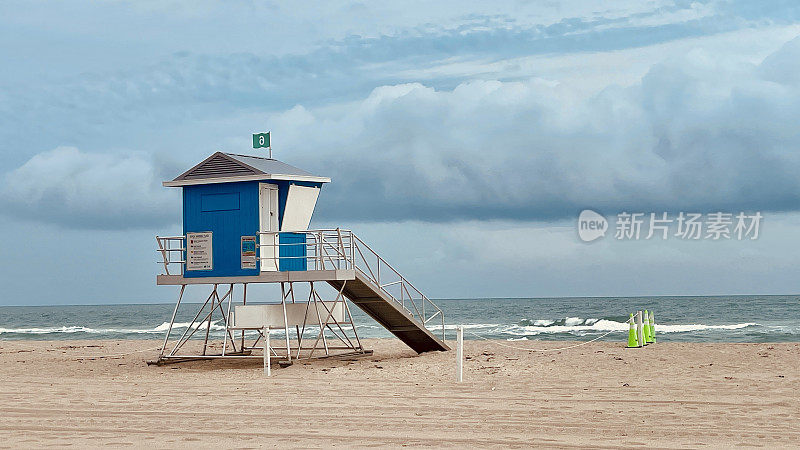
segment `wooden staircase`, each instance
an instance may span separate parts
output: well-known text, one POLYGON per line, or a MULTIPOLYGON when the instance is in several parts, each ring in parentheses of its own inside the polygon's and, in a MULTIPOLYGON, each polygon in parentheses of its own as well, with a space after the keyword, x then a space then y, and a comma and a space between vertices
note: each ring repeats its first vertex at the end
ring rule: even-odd
POLYGON ((336 289, 341 291, 348 299, 411 348, 418 353, 433 351, 446 351, 450 348, 413 315, 403 304, 390 296, 379 286, 360 270, 356 270, 355 280, 328 280, 329 284, 336 289))

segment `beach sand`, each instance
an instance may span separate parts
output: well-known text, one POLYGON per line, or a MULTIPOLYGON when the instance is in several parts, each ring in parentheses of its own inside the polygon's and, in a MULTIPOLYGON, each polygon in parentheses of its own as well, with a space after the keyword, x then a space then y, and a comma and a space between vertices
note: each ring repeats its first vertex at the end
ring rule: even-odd
MULTIPOLYGON (((281 370, 276 364, 271 378, 264 377, 260 361, 207 361, 148 367, 145 360, 154 358, 159 341, 0 341, 0 447, 85 446, 184 447, 192 446, 253 447, 481 446, 518 447, 729 447, 735 445, 779 447, 800 446, 800 343, 744 344, 659 343, 642 349, 625 349, 622 342, 599 342, 560 352, 532 353, 501 347, 497 342, 466 341, 464 383, 454 382, 455 351, 417 355, 395 339, 365 341, 375 354, 352 362, 329 359, 302 362, 281 370), (121 354, 126 356, 100 359, 78 359, 83 356, 121 354)), ((504 345, 552 348, 565 346, 565 342, 498 342, 504 345)))

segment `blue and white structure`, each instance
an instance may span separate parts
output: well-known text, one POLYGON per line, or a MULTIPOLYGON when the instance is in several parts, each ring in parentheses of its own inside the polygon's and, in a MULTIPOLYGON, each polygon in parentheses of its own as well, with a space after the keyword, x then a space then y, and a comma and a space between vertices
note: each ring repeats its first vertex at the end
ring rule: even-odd
POLYGON ((335 229, 308 230, 321 191, 330 178, 316 175, 272 158, 216 152, 163 186, 182 189, 183 236, 156 237, 163 271, 157 278, 157 284, 180 286, 180 293, 158 362, 229 357, 258 357, 271 328, 283 332, 282 347, 267 350, 290 364, 293 358, 313 357, 315 352, 343 351, 364 354, 350 310, 350 304, 356 305, 416 351, 445 350, 443 312, 375 252, 349 230, 335 229), (210 295, 177 341, 171 343, 175 320, 187 286, 211 287, 210 295), (280 298, 247 298, 247 287, 252 284, 269 284, 280 287, 280 298), (225 327, 221 353, 209 354, 210 329, 213 320, 221 320, 225 327), (335 290, 334 300, 323 300, 320 285, 328 285, 335 290), (441 325, 441 339, 428 329, 432 324, 441 325), (204 336, 202 348, 189 350, 197 341, 197 336, 204 336))
POLYGON ((173 180, 163 183, 169 187, 181 187, 183 192, 183 230, 186 237, 212 232, 211 239, 204 241, 210 248, 210 253, 192 256, 187 262, 186 277, 214 277, 253 276, 262 271, 306 270, 305 259, 289 257, 299 255, 298 251, 304 250, 302 245, 278 247, 263 241, 270 237, 262 233, 286 232, 279 235, 280 243, 303 244, 305 235, 291 231, 307 231, 321 188, 331 179, 314 175, 274 159, 217 152, 173 180), (253 242, 261 232, 261 259, 246 263, 240 253, 247 242, 253 242), (271 251, 279 249, 284 255, 267 254, 271 251))

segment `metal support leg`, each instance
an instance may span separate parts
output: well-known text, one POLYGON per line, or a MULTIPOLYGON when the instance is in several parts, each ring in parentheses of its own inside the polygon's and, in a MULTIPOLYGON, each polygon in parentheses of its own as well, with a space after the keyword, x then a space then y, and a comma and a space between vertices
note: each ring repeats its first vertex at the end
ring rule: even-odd
POLYGON ((214 296, 213 290, 212 292, 193 318, 189 325, 183 333, 173 349, 171 351, 169 356, 173 356, 176 352, 183 344, 187 340, 192 336, 197 329, 198 328, 194 328, 194 324, 197 320, 200 315, 203 311, 208 303, 214 296), (192 330, 191 334, 187 338, 187 333, 192 330))
MULTIPOLYGON (((225 319, 225 332, 222 351, 222 356, 225 356, 229 334, 230 334, 229 327, 231 326, 230 322, 231 318, 231 307, 234 294, 233 290, 234 288, 234 284, 230 284, 230 289, 228 298, 228 302, 227 315, 224 319, 225 319)), ((235 344, 231 335, 231 343, 234 348, 234 352, 236 352, 235 344)))
MULTIPOLYGON (((243 305, 246 305, 247 295, 247 283, 243 283, 243 305)), ((245 344, 245 331, 241 329, 241 342, 240 347, 243 351, 244 350, 245 344)))
POLYGON ((218 284, 214 284, 213 295, 211 302, 211 309, 208 317, 203 350, 203 355, 207 355, 206 354, 211 323, 214 309, 215 309, 214 302, 215 304, 215 299, 219 299, 217 291, 218 284))
POLYGON ((351 327, 353 331, 358 348, 358 350, 363 350, 363 347, 360 342, 360 339, 357 333, 356 326, 355 326, 352 314, 345 298, 342 299, 351 327))
POLYGON ((318 308, 317 303, 317 299, 315 290, 313 286, 313 282, 310 282, 311 288, 311 292, 310 297, 313 297, 315 311, 318 318, 318 323, 320 328, 319 333, 308 357, 312 356, 321 337, 323 342, 325 350, 326 356, 329 355, 329 351, 328 347, 327 340, 324 334, 325 326, 322 321, 318 308))
POLYGON ((213 291, 209 298, 197 314, 190 325, 184 333, 182 340, 177 343, 170 356, 174 356, 175 351, 189 340, 200 328, 200 323, 210 319, 215 309, 219 308, 224 320, 225 314, 222 308, 222 304, 230 293, 230 290, 220 299, 213 291), (208 304, 209 300, 212 301, 212 306, 207 314, 201 319, 198 322, 197 319, 204 309, 206 304, 208 304), (218 299, 219 302, 215 304, 214 298, 218 299), (191 328, 191 332, 187 336, 186 334, 191 328), (199 323, 197 327, 194 326, 195 322, 199 323))
MULTIPOLYGON (((306 302, 306 309, 303 318, 302 331, 298 331, 299 338, 298 341, 298 347, 297 352, 296 359, 300 359, 300 352, 302 348, 302 344, 303 340, 302 337, 304 336, 307 323, 308 313, 311 302, 311 295, 310 293, 308 302, 306 302)), ((313 353, 313 348, 312 351, 313 353)))
POLYGON ((164 356, 164 354, 172 328, 174 324, 175 318, 185 290, 186 285, 181 285, 180 293, 179 294, 179 298, 174 309, 167 332, 165 338, 163 346, 161 350, 159 358, 164 356))
MULTIPOLYGON (((298 347, 296 359, 299 359, 300 349, 302 345, 302 336, 300 332, 300 327, 295 324, 298 347)), ((296 303, 295 302, 295 297, 293 288, 293 284, 291 281, 289 284, 289 291, 291 295, 292 304, 296 303)), ((304 317, 303 329, 305 329, 305 315, 304 317)), ((307 314, 307 307, 306 312, 307 314)), ((288 330, 287 333, 288 335, 288 330)))
POLYGON ((289 333, 287 313, 286 306, 286 296, 284 287, 284 283, 281 283, 282 302, 284 325, 285 339, 287 354, 287 358, 290 363, 291 361, 291 355, 289 339, 289 333))
POLYGON ((356 348, 352 342, 333 315, 337 303, 343 298, 342 296, 343 286, 333 304, 333 308, 329 309, 328 308, 320 296, 316 292, 315 294, 321 304, 327 313, 325 321, 325 325, 343 344, 347 345, 351 348, 356 348), (341 336, 329 325, 332 318, 337 327, 342 334, 341 336))

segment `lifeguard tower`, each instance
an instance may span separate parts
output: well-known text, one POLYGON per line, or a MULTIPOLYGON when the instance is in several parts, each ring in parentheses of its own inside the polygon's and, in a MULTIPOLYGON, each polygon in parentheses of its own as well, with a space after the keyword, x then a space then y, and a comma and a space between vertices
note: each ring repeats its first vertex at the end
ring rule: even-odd
MULTIPOLYGON (((219 358, 264 358, 265 332, 275 329, 285 334, 269 352, 283 364, 290 364, 293 359, 349 354, 369 354, 362 346, 349 305, 355 305, 418 353, 449 349, 445 343, 443 312, 371 248, 348 229, 308 229, 320 190, 331 179, 312 174, 272 158, 270 148, 270 158, 217 152, 171 181, 163 182, 164 186, 181 188, 183 201, 183 236, 156 237, 163 272, 157 276, 157 284, 180 286, 180 291, 157 363, 219 358), (176 320, 187 286, 205 286, 210 292, 188 326, 176 327, 176 320), (271 298, 248 298, 248 285, 269 284, 280 287, 280 293, 271 298), (221 323, 224 327, 221 346, 213 344, 212 323, 221 323), (428 328, 433 325, 442 327, 438 337, 428 328)), ((183 304, 184 308, 196 308, 196 304, 183 304)))

